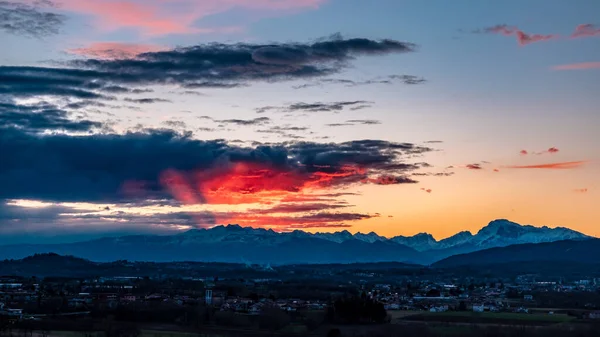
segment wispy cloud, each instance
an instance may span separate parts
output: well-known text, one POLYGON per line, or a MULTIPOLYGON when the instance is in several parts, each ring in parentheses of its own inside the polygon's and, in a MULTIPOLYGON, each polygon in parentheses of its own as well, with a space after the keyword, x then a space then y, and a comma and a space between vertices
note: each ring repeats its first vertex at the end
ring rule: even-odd
POLYGON ((267 124, 271 122, 271 119, 267 117, 258 117, 260 118, 248 119, 236 119, 218 120, 214 120, 215 122, 223 124, 233 124, 241 126, 260 125, 262 125, 267 124))
POLYGON ((387 75, 389 76, 377 77, 372 79, 359 81, 355 80, 343 79, 323 79, 309 83, 293 86, 294 89, 302 89, 311 87, 322 86, 328 84, 336 84, 343 85, 346 87, 351 87, 367 85, 378 84, 388 84, 401 83, 409 85, 413 85, 425 83, 426 81, 424 78, 412 75, 387 75))
POLYGON ((474 33, 484 33, 497 34, 507 36, 514 36, 520 46, 524 46, 532 43, 551 40, 559 38, 559 35, 551 34, 530 34, 526 33, 518 28, 514 26, 510 26, 505 24, 502 24, 482 29, 476 30, 475 29, 474 33))
POLYGON ((421 188, 421 190, 427 192, 427 193, 431 193, 432 191, 432 189, 426 188, 421 188))
POLYGON ((100 129, 107 127, 104 123, 87 119, 75 118, 72 113, 53 104, 45 102, 41 102, 37 104, 17 104, 13 102, 0 102, 0 132, 6 132, 5 128, 17 128, 29 133, 42 133, 46 131, 56 131, 87 132, 100 129))
POLYGON ((583 70, 596 69, 600 69, 600 62, 584 62, 582 63, 578 63, 568 64, 553 66, 552 69, 555 70, 583 70))
POLYGON ((0 1, 0 31, 22 36, 40 38, 52 35, 58 34, 66 19, 65 16, 49 10, 48 6, 44 6, 45 2, 33 2, 30 4, 20 1, 16 2, 12 1, 0 1))
POLYGON ((504 166, 504 168, 515 169, 573 169, 578 168, 584 165, 587 161, 573 161, 569 162, 562 162, 542 164, 526 165, 520 165, 504 166))
POLYGON ((291 104, 284 106, 266 106, 254 109, 258 113, 264 113, 268 111, 287 112, 340 112, 346 108, 355 109, 361 109, 369 107, 374 102, 359 100, 357 101, 348 101, 330 102, 326 103, 322 102, 309 103, 301 102, 291 104))
POLYGON ((588 192, 588 188, 580 188, 578 189, 574 189, 574 192, 579 193, 586 193, 588 192))
POLYGON ((600 27, 597 26, 592 24, 579 24, 575 29, 571 36, 571 38, 578 38, 585 37, 600 36, 600 27))
POLYGON ((162 103, 171 103, 172 101, 166 99, 158 98, 138 98, 140 99, 125 98, 124 100, 131 103, 145 104, 162 103))

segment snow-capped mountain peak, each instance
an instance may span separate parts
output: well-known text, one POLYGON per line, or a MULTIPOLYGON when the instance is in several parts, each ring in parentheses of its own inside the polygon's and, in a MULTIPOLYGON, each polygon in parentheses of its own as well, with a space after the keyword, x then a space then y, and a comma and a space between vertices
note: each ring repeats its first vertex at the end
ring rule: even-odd
POLYGON ((206 229, 193 229, 175 236, 170 239, 179 244, 186 245, 198 243, 227 243, 240 242, 262 245, 280 244, 296 239, 320 239, 340 243, 351 240, 357 240, 369 243, 382 242, 390 242, 406 246, 422 252, 431 250, 452 249, 460 251, 465 250, 481 249, 506 246, 515 244, 548 242, 566 240, 588 239, 588 236, 570 229, 562 227, 551 228, 546 226, 536 227, 529 225, 523 225, 504 219, 493 220, 474 235, 466 230, 449 237, 438 241, 429 233, 419 233, 413 236, 397 236, 389 239, 373 232, 353 234, 346 230, 331 233, 325 232, 310 233, 299 230, 282 233, 276 232, 271 229, 244 227, 237 225, 221 225, 206 229))
POLYGON ((548 242, 572 239, 585 239, 590 237, 573 230, 561 227, 551 228, 546 226, 540 227, 536 227, 529 225, 522 225, 503 219, 491 221, 486 227, 484 227, 475 235, 471 241, 475 245, 486 248, 504 246, 515 244, 528 243, 535 243, 548 242))
POLYGON ((363 241, 370 243, 372 243, 378 241, 384 241, 388 240, 388 239, 373 232, 368 232, 370 233, 365 234, 358 232, 353 235, 354 238, 363 241))

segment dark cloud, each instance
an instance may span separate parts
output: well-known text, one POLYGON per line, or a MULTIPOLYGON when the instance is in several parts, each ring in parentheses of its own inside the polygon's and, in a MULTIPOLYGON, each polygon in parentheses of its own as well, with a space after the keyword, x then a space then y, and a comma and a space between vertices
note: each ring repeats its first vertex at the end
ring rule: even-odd
POLYGON ((411 175, 416 176, 428 176, 443 177, 450 176, 454 175, 454 172, 435 172, 437 173, 429 172, 421 172, 417 173, 414 173, 411 175))
POLYGON ((95 129, 100 129, 105 127, 104 123, 82 119, 72 119, 70 113, 52 104, 44 102, 36 104, 20 105, 10 101, 4 102, 0 101, 0 131, 10 128, 16 128, 30 133, 34 133, 48 131, 67 131, 76 132, 91 131, 95 129))
POLYGON ((153 92, 153 90, 149 89, 133 89, 122 86, 116 85, 111 85, 100 88, 101 91, 109 93, 118 94, 123 94, 127 93, 136 94, 146 93, 153 92))
POLYGON ((0 30, 12 34, 23 36, 40 38, 52 35, 58 34, 66 18, 65 16, 49 11, 42 7, 50 2, 37 2, 33 5, 10 1, 0 1, 0 30))
POLYGON ((178 94, 185 95, 203 96, 206 96, 206 94, 199 92, 190 90, 186 90, 181 92, 178 94))
POLYGON ((121 82, 150 84, 178 84, 186 88, 228 88, 245 84, 254 81, 276 81, 318 77, 339 72, 347 66, 347 62, 358 56, 377 55, 415 51, 415 45, 393 40, 345 39, 339 36, 334 36, 329 39, 313 43, 290 43, 265 45, 259 44, 224 44, 214 43, 174 49, 175 50, 144 53, 139 55, 135 59, 117 60, 99 60, 93 59, 72 61, 71 65, 89 70, 111 73, 121 82))
POLYGON ((268 129, 264 129, 256 130, 257 133, 275 134, 283 137, 295 139, 300 139, 304 137, 295 135, 291 132, 301 132, 309 130, 309 127, 294 126, 286 125, 284 126, 273 126, 268 129))
POLYGON ((437 140, 432 140, 428 141, 423 142, 427 144, 432 144, 443 143, 443 141, 437 140))
POLYGON ((227 89, 246 86, 244 84, 240 83, 224 83, 213 81, 206 81, 202 82, 188 83, 182 85, 183 88, 190 89, 201 89, 199 88, 206 89, 227 89))
MULTIPOLYGON (((356 183, 375 183, 375 177, 386 176, 402 177, 419 168, 421 164, 407 163, 403 161, 415 155, 431 151, 431 149, 408 143, 399 143, 377 140, 360 140, 341 143, 318 143, 293 141, 269 144, 257 144, 252 147, 233 146, 223 140, 203 141, 192 139, 190 133, 179 133, 165 129, 142 129, 124 134, 96 134, 88 136, 72 136, 61 134, 37 135, 14 128, 4 128, 0 134, 0 151, 2 158, 0 169, 0 199, 29 199, 67 201, 129 201, 133 195, 125 193, 144 189, 143 199, 163 199, 167 197, 159 181, 161 174, 170 169, 188 172, 216 169, 225 172, 225 167, 234 163, 245 163, 265 166, 282 174, 288 172, 297 177, 295 184, 318 178, 319 184, 333 188, 356 183)), ((400 179, 396 179, 394 183, 405 183, 400 179)))
MULTIPOLYGON (((88 100, 93 99, 116 100, 114 96, 106 95, 106 91, 122 91, 122 88, 114 84, 114 81, 110 79, 111 74, 98 72, 64 68, 9 66, 0 66, 0 94, 12 97, 28 97, 44 95, 48 96, 63 97, 74 99, 83 99, 88 100)), ((128 90, 132 93, 146 92, 146 89, 132 89, 128 90)))
POLYGON ((196 129, 199 131, 202 132, 211 132, 218 131, 214 128, 201 127, 196 129))
MULTIPOLYGON (((108 105, 104 103, 98 101, 90 100, 84 100, 80 101, 70 102, 65 105, 64 106, 65 109, 80 110, 90 107, 107 107, 108 105)), ((114 106, 113 106, 113 108, 118 108, 114 106)))
POLYGON ((368 107, 374 102, 358 100, 360 101, 345 101, 324 103, 320 102, 312 103, 307 103, 301 102, 295 103, 285 106, 267 106, 254 109, 258 113, 263 113, 268 111, 287 112, 339 112, 347 108, 353 109, 358 107, 360 109, 368 107))
POLYGON ((358 119, 354 120, 347 120, 346 122, 342 123, 335 123, 325 124, 325 126, 333 127, 352 126, 359 124, 366 125, 372 125, 381 124, 381 122, 377 120, 361 120, 358 119))
POLYGON ((184 129, 187 128, 187 124, 183 121, 177 120, 167 120, 169 121, 165 121, 161 124, 163 124, 166 126, 176 128, 180 128, 184 129))
MULTIPOLYGON (((140 88, 152 85, 174 85, 186 89, 209 88, 230 88, 248 85, 254 82, 272 82, 315 78, 338 73, 345 69, 354 58, 362 56, 409 52, 416 48, 413 44, 390 40, 344 39, 339 36, 334 36, 330 38, 312 43, 262 44, 224 44, 214 43, 173 49, 168 51, 148 52, 129 59, 81 59, 68 61, 53 67, 19 67, 6 66, 0 67, 0 94, 21 97, 40 95, 46 95, 85 99, 116 99, 105 93, 122 94, 128 90, 132 93, 141 93, 140 88)), ((146 98, 139 101, 144 104, 146 98)))
POLYGON ((312 82, 294 86, 291 88, 298 89, 302 89, 306 88, 327 85, 325 84, 343 85, 346 87, 351 87, 367 85, 378 84, 388 84, 401 83, 409 85, 421 84, 427 81, 423 78, 412 75, 387 75, 389 76, 378 77, 371 79, 362 81, 358 81, 345 79, 320 79, 312 82))
POLYGON ((475 163, 473 164, 468 164, 465 166, 467 169, 476 170, 480 170, 484 168, 480 165, 482 164, 475 163))
POLYGON ((330 124, 325 124, 325 126, 332 127, 340 127, 347 126, 351 126, 354 124, 348 123, 328 123, 330 124))
POLYGON ((171 101, 166 99, 156 98, 143 98, 137 99, 125 98, 124 100, 131 103, 145 104, 149 104, 161 102, 169 103, 173 101, 171 101))
POLYGON ((377 120, 367 119, 363 119, 361 120, 358 119, 354 120, 347 120, 346 123, 360 124, 367 125, 372 125, 381 124, 381 122, 377 120))
POLYGON ((241 126, 262 125, 267 124, 271 122, 271 119, 267 117, 260 117, 258 118, 250 119, 246 120, 240 119, 215 120, 213 121, 223 124, 232 124, 241 126))

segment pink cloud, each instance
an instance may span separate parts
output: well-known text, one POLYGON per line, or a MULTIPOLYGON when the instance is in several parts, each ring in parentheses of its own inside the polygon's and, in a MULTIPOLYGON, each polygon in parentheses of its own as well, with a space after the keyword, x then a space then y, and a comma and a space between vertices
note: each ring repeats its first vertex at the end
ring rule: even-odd
POLYGON ((133 44, 114 42, 97 42, 85 47, 66 50, 68 53, 102 59, 121 59, 132 58, 140 54, 148 52, 158 52, 166 49, 165 47, 149 44, 133 44))
POLYGON ((574 192, 579 193, 587 193, 588 191, 588 189, 586 188, 583 188, 579 189, 574 189, 574 192))
POLYGON ((528 153, 528 151, 526 150, 521 150, 520 153, 522 155, 527 155, 528 153))
POLYGON ((596 69, 600 69, 600 62, 583 62, 585 63, 580 63, 570 64, 560 65, 552 67, 553 70, 579 70, 596 69))
POLYGON ((494 172, 500 172, 500 170, 498 169, 493 169, 494 172))
POLYGON ((600 35, 600 27, 598 27, 592 24, 581 24, 576 27, 574 32, 572 33, 571 38, 588 37, 600 35))
POLYGON ((421 188, 421 190, 426 191, 424 192, 431 193, 432 191, 432 189, 421 188))
POLYGON ((547 35, 537 34, 528 34, 517 28, 517 27, 505 25, 498 25, 496 26, 487 28, 483 31, 490 33, 498 34, 506 36, 515 36, 519 45, 524 46, 532 43, 550 40, 555 39, 560 36, 552 34, 547 35))
POLYGON ((213 28, 201 28, 193 27, 194 23, 204 17, 224 12, 236 8, 242 8, 258 10, 283 12, 301 9, 315 9, 326 0, 189 0, 96 0, 92 1, 74 0, 60 0, 60 10, 88 15, 95 18, 94 25, 102 31, 112 31, 125 28, 131 28, 136 29, 145 35, 152 36, 170 34, 215 33, 228 33, 238 31, 242 28, 236 26, 213 28))

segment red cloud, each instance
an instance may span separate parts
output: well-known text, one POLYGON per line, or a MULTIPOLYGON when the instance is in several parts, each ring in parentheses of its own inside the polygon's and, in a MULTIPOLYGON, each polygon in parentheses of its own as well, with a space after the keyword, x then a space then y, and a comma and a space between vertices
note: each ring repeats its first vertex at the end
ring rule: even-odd
POLYGON ((577 168, 585 164, 585 161, 574 161, 570 162, 563 162, 543 164, 531 165, 521 165, 507 166, 504 168, 519 169, 572 169, 577 168))
POLYGON ((579 70, 596 69, 600 69, 600 62, 583 62, 585 63, 580 63, 570 64, 560 65, 552 67, 553 70, 579 70))
POLYGON ((269 0, 184 0, 171 1, 159 0, 95 0, 91 1, 77 0, 61 0, 59 9, 91 16, 95 18, 95 24, 100 30, 111 31, 126 28, 133 28, 147 35, 183 34, 196 33, 230 32, 239 30, 239 27, 206 28, 194 28, 194 23, 206 16, 225 12, 235 8, 241 8, 277 11, 286 11, 304 8, 316 8, 325 0, 281 0, 277 1, 269 0))
POLYGON ((415 183, 415 181, 405 177, 384 175, 374 178, 369 177, 367 170, 356 166, 343 166, 335 170, 314 172, 282 170, 262 164, 254 163, 237 162, 229 166, 206 170, 201 170, 194 173, 188 174, 173 170, 166 170, 161 177, 161 184, 179 201, 186 204, 234 204, 265 203, 285 200, 292 200, 303 192, 318 191, 333 187, 357 183, 371 183, 381 185, 415 183))
POLYGON ((557 148, 553 147, 550 148, 546 151, 549 153, 556 153, 560 151, 557 148))
POLYGON ((522 155, 527 155, 528 153, 529 152, 525 150, 521 150, 520 153, 522 155))
POLYGON ((494 172, 500 172, 500 170, 498 169, 493 169, 494 172))
POLYGON ((420 189, 428 193, 431 193, 432 191, 432 189, 428 189, 422 188, 420 189))
POLYGON ((517 28, 518 27, 503 25, 498 25, 496 26, 485 29, 485 32, 499 34, 506 36, 515 36, 519 45, 524 46, 536 42, 545 41, 557 38, 560 36, 551 34, 550 35, 532 34, 528 34, 517 28))
POLYGON ((591 24, 581 24, 576 27, 574 32, 572 33, 571 38, 588 37, 599 35, 600 35, 600 27, 596 27, 595 25, 591 24))
POLYGON ((588 191, 588 189, 587 188, 584 188, 580 189, 575 189, 574 192, 581 193, 587 193, 588 191))
POLYGON ((98 42, 86 47, 66 50, 71 54, 82 55, 88 57, 92 57, 100 59, 120 59, 133 58, 140 54, 148 52, 157 52, 167 49, 161 46, 149 44, 133 44, 114 42, 98 42))

